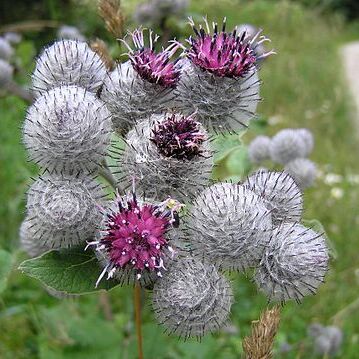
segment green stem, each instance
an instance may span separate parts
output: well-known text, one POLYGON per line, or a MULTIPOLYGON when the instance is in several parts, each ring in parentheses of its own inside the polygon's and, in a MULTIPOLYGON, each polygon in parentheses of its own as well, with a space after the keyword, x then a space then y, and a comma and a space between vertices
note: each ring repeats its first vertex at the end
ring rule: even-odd
POLYGON ((135 317, 136 333, 137 339, 138 353, 138 357, 139 359, 143 359, 143 347, 142 343, 141 316, 141 290, 140 285, 136 282, 134 289, 134 301, 135 317))

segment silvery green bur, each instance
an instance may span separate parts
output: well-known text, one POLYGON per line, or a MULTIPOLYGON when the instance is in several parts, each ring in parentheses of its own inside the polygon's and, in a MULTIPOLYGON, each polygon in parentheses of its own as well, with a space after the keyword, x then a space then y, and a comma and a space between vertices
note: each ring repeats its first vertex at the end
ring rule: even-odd
POLYGON ((20 227, 19 233, 20 241, 20 245, 21 249, 25 251, 30 257, 36 257, 52 249, 51 245, 45 243, 45 238, 42 238, 42 231, 39 231, 39 229, 28 217, 25 218, 20 227))
POLYGON ((270 151, 271 155, 271 159, 276 163, 282 164, 284 165, 293 160, 297 158, 301 158, 305 157, 308 152, 307 143, 302 135, 297 130, 293 129, 285 129, 280 131, 272 138, 271 143, 271 147, 270 151))
POLYGON ((265 136, 258 136, 249 144, 248 149, 248 155, 251 162, 255 164, 258 164, 270 158, 270 152, 271 140, 269 137, 265 136))
POLYGON ((267 295, 270 300, 284 302, 290 300, 294 300, 298 302, 305 296, 315 294, 318 288, 321 284, 328 269, 328 249, 323 235, 303 226, 298 223, 283 223, 273 230, 269 244, 266 248, 263 256, 255 274, 255 280, 259 289, 267 295))
POLYGON ((31 225, 31 229, 40 244, 48 248, 66 248, 81 244, 85 244, 87 240, 91 240, 96 235, 102 217, 100 208, 104 195, 102 188, 96 181, 89 177, 80 175, 58 175, 56 176, 44 175, 38 178, 30 187, 27 196, 27 220, 31 225))
POLYGON ((1 89, 5 88, 8 83, 11 82, 13 76, 14 68, 6 61, 0 58, 0 89, 1 89))
POLYGON ((97 170, 106 155, 108 146, 110 142, 111 120, 110 114, 103 102, 92 93, 80 87, 64 85, 50 90, 39 97, 28 110, 23 127, 23 140, 32 160, 38 163, 42 168, 52 172, 63 172, 80 171, 91 172, 97 170))
POLYGON ((175 334, 185 339, 191 337, 201 338, 205 333, 216 331, 227 322, 233 300, 233 294, 228 280, 218 272, 215 266, 209 262, 191 256, 187 256, 178 259, 171 267, 168 272, 161 280, 157 281, 154 287, 152 301, 157 321, 165 327, 165 331, 171 334, 175 334))
POLYGON ((14 53, 14 50, 10 44, 4 37, 0 37, 0 59, 7 61, 9 61, 12 57, 14 53))
POLYGON ((185 222, 187 238, 193 251, 197 255, 205 257, 220 268, 227 269, 243 270, 257 265, 261 258, 265 247, 271 235, 272 223, 270 211, 265 206, 263 199, 255 193, 243 186, 229 183, 217 183, 203 190, 194 201, 190 208, 188 217, 185 222))
POLYGON ((304 189, 312 186, 316 178, 317 174, 317 170, 316 166, 313 162, 308 159, 304 158, 298 158, 288 163, 285 167, 285 171, 289 173, 294 179, 300 188, 304 189))
POLYGON ((106 73, 105 65, 98 54, 91 50, 87 43, 73 40, 59 40, 52 45, 44 49, 36 61, 36 66, 32 76, 32 85, 34 96, 39 97, 47 91, 56 87, 66 84, 79 86, 94 93, 99 90, 103 83, 106 73))
POLYGON ((260 170, 249 176, 244 182, 243 186, 254 192, 263 199, 263 202, 266 207, 271 213, 273 224, 277 225, 283 222, 288 222, 300 221, 303 209, 303 203, 301 191, 293 178, 287 172, 277 172, 262 170, 260 170))

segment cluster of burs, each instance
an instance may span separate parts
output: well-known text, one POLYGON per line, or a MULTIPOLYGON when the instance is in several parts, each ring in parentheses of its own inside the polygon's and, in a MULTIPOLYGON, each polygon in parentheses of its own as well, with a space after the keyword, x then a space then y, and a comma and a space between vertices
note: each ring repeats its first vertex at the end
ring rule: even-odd
POLYGON ((272 138, 261 135, 252 140, 248 148, 248 153, 250 161, 255 165, 262 165, 270 160, 276 164, 284 166, 284 170, 294 178, 299 187, 303 190, 313 185, 317 173, 316 164, 307 158, 313 150, 314 144, 314 139, 312 133, 307 128, 293 129, 288 128, 280 131, 272 138))
POLYGON ((303 296, 314 294, 322 282, 328 266, 328 253, 324 236, 301 224, 303 207, 301 190, 291 176, 284 172, 258 171, 241 183, 210 183, 214 152, 212 144, 213 133, 243 130, 254 116, 259 98, 258 63, 273 52, 256 55, 256 49, 269 39, 259 34, 249 37, 245 31, 226 32, 225 24, 209 26, 206 18, 203 27, 191 23, 194 32, 185 45, 175 41, 161 51, 156 51, 157 37, 150 31, 136 30, 125 39, 129 60, 107 70, 101 58, 85 42, 62 40, 45 49, 39 57, 32 78, 32 87, 36 100, 28 110, 23 128, 23 139, 31 160, 41 167, 41 174, 30 187, 27 196, 27 216, 21 227, 22 247, 33 257, 49 250, 89 244, 87 251, 94 250, 103 268, 98 281, 113 278, 129 285, 135 281, 153 290, 152 299, 155 316, 168 332, 184 337, 199 337, 208 332, 213 332, 227 322, 233 300, 230 283, 223 272, 250 270, 257 286, 271 300, 283 302, 292 299, 299 302, 303 296), (115 162, 112 174, 119 185, 114 199, 107 200, 96 177, 108 169, 105 158, 112 154, 115 162), (123 137, 124 146, 119 152, 111 147, 110 137, 123 137))

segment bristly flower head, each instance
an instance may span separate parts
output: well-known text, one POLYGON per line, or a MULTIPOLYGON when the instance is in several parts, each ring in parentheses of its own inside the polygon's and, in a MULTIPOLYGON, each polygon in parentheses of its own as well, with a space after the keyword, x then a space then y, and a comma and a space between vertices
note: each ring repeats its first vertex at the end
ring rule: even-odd
POLYGON ((87 43, 73 40, 60 40, 44 50, 37 60, 36 67, 32 76, 34 95, 37 97, 52 88, 65 84, 80 86, 90 91, 95 92, 100 88, 106 75, 106 69, 102 60, 98 54, 91 50, 87 43))
POLYGON ((244 77, 260 58, 266 57, 273 53, 272 51, 264 54, 257 57, 253 49, 253 43, 257 45, 270 40, 261 35, 259 42, 256 41, 261 31, 258 31, 256 35, 250 39, 246 35, 246 31, 237 34, 237 27, 231 32, 226 32, 226 19, 224 18, 221 31, 218 30, 218 24, 213 22, 213 36, 211 33, 207 19, 205 18, 206 31, 201 25, 198 31, 192 19, 190 19, 190 23, 196 35, 193 39, 192 35, 188 40, 190 47, 187 51, 187 56, 194 64, 203 70, 211 73, 219 77, 226 77, 235 78, 244 77))
POLYGON ((262 198, 244 186, 228 183, 217 183, 205 189, 198 195, 193 204, 186 222, 188 242, 196 255, 207 257, 211 262, 223 269, 232 269, 245 270, 258 264, 271 234, 272 224, 270 212, 266 207, 262 198))
POLYGON ((186 202, 205 186, 209 181, 213 164, 213 156, 208 135, 203 126, 190 117, 186 117, 179 113, 168 113, 159 115, 154 115, 147 119, 138 123, 128 134, 126 138, 126 147, 120 159, 122 171, 120 173, 125 186, 129 186, 132 178, 138 179, 138 185, 139 193, 145 193, 147 198, 160 200, 166 196, 173 197, 182 202, 186 202))
POLYGON ((165 268, 166 257, 174 254, 174 249, 170 246, 168 232, 177 218, 175 214, 176 206, 170 208, 167 201, 157 204, 139 201, 133 191, 131 194, 123 197, 117 196, 113 205, 107 212, 104 220, 101 237, 98 241, 90 242, 89 245, 96 244, 96 249, 99 253, 100 260, 105 267, 97 282, 98 284, 107 271, 108 279, 114 276, 123 282, 130 282, 135 279, 145 281, 154 273, 161 278, 162 272, 165 268))
POLYGON ((67 248, 84 243, 95 236, 102 217, 99 208, 104 197, 104 193, 100 185, 92 178, 82 175, 51 175, 46 174, 35 181, 31 186, 28 192, 27 201, 27 209, 28 219, 31 224, 32 231, 41 245, 50 248, 67 248))
POLYGON ((49 250, 53 249, 52 247, 44 243, 44 241, 41 237, 41 231, 39 234, 37 227, 31 221, 29 218, 25 218, 20 227, 19 233, 20 243, 21 248, 31 257, 36 257, 40 255, 49 250))
POLYGON ((128 54, 133 67, 142 79, 146 80, 152 83, 158 84, 166 88, 171 87, 175 87, 180 77, 180 67, 174 62, 170 62, 170 58, 175 54, 180 45, 173 43, 157 54, 154 47, 159 37, 160 36, 154 34, 151 29, 149 32, 149 47, 145 47, 144 34, 144 29, 136 29, 132 34, 131 32, 132 39, 135 49, 133 49, 124 41, 123 41, 129 50, 128 54))
POLYGON ((248 177, 242 186, 244 186, 263 198, 265 206, 271 211, 272 220, 275 225, 278 225, 282 222, 291 222, 300 221, 301 219, 303 208, 303 203, 301 191, 293 178, 287 172, 278 172, 259 170, 248 177))
POLYGON ((249 144, 248 149, 248 155, 251 162, 257 164, 262 162, 270 158, 270 152, 271 140, 269 137, 260 135, 262 136, 258 136, 249 144))
POLYGON ((314 294, 319 286, 323 281, 325 275, 328 269, 328 250, 324 236, 298 223, 283 223, 273 231, 271 239, 255 275, 255 279, 259 289, 265 293, 272 300, 284 302, 291 299, 299 302, 305 296, 314 294))
POLYGON ((212 263, 203 261, 198 258, 189 256, 185 257, 180 257, 174 262, 169 270, 163 278, 155 283, 153 295, 153 306, 157 320, 165 327, 167 332, 176 334, 185 339, 191 337, 196 337, 199 339, 206 333, 215 331, 225 323, 229 315, 233 298, 232 291, 229 283, 225 277, 220 274, 212 263))
POLYGON ((9 61, 13 55, 14 53, 14 51, 10 44, 4 37, 0 37, 0 59, 2 59, 6 61, 9 61))
POLYGON ((24 142, 29 152, 30 158, 46 170, 59 172, 72 170, 92 171, 98 168, 106 153, 110 140, 111 123, 110 114, 103 102, 93 94, 78 86, 62 86, 53 89, 40 96, 29 109, 24 124, 24 142))
POLYGON ((280 131, 272 138, 270 151, 271 155, 271 159, 275 162, 281 164, 286 164, 291 161, 297 158, 304 158, 307 152, 307 147, 303 137, 297 130, 288 128, 280 131))
POLYGON ((285 167, 285 171, 289 173, 294 179, 298 186, 303 190, 307 188, 312 186, 316 178, 317 174, 317 169, 315 163, 305 158, 298 158, 288 163, 285 167))
POLYGON ((167 118, 162 122, 157 124, 152 130, 152 136, 150 140, 154 143, 161 154, 166 157, 172 157, 181 160, 190 160, 199 155, 203 152, 202 144, 206 139, 206 135, 201 130, 201 126, 199 122, 195 121, 193 117, 189 116, 179 115, 179 116, 174 113, 167 115, 167 118))
POLYGON ((12 79, 14 68, 6 61, 0 58, 0 89, 1 89, 9 83, 12 79))

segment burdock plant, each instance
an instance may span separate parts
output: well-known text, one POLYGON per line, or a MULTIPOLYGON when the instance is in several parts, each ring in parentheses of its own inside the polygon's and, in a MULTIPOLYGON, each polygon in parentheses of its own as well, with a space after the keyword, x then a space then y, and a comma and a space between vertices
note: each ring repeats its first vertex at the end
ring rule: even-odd
MULTIPOLYGON (((46 49, 38 59, 33 76, 33 90, 37 101, 29 108, 23 127, 23 138, 31 160, 39 164, 41 171, 28 190, 26 218, 20 229, 21 245, 32 258, 20 264, 21 271, 38 279, 55 293, 82 294, 121 285, 134 285, 137 332, 140 333, 140 289, 153 290, 152 303, 156 318, 166 331, 184 338, 195 337, 200 338, 206 333, 216 331, 229 320, 233 294, 225 273, 232 270, 253 273, 258 287, 269 299, 284 302, 291 299, 299 301, 306 295, 315 293, 327 270, 328 256, 324 237, 301 224, 302 198, 300 190, 289 173, 258 172, 241 183, 212 183, 211 176, 216 149, 212 140, 216 133, 243 129, 254 116, 259 96, 259 61, 274 51, 257 55, 254 49, 269 39, 259 34, 248 37, 245 31, 226 31, 225 20, 220 28, 215 22, 211 30, 205 18, 204 27, 191 23, 195 34, 188 39, 189 47, 174 41, 161 51, 156 48, 157 36, 149 29, 147 42, 142 29, 131 31, 133 46, 127 45, 129 60, 117 66, 112 72, 106 68, 101 57, 82 41, 61 40, 46 49), (101 176, 113 189, 114 196, 105 196, 101 176), (179 58, 172 59, 181 47, 183 51, 179 58), (111 132, 116 144, 109 144, 111 132), (111 167, 106 163, 111 156, 111 167)), ((143 357, 139 334, 139 357, 143 357)), ((267 147, 267 139, 260 146, 267 147)))

